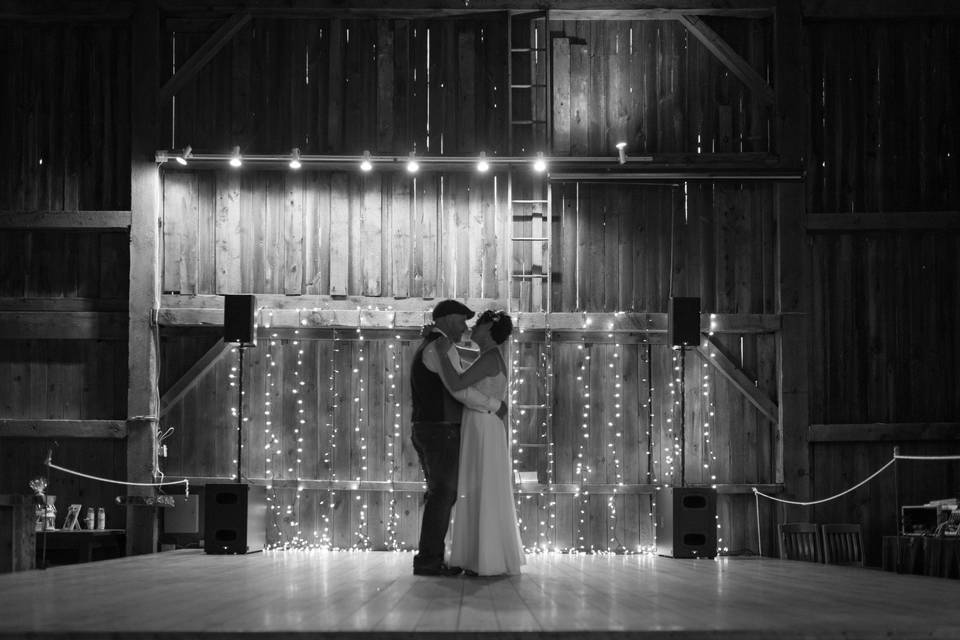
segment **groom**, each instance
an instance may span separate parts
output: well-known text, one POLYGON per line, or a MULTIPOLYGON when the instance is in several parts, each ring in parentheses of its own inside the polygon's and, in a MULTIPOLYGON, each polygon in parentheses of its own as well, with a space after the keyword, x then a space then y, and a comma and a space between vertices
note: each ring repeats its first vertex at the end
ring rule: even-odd
POLYGON ((445 353, 438 352, 435 341, 444 334, 454 343, 458 342, 467 329, 466 320, 474 316, 474 312, 456 300, 443 300, 436 305, 432 313, 435 328, 424 339, 414 356, 411 371, 412 401, 412 441, 421 463, 427 486, 418 551, 414 559, 414 575, 454 576, 461 572, 460 567, 450 567, 444 563, 444 542, 457 492, 461 415, 463 406, 504 416, 507 409, 505 402, 487 396, 472 388, 452 392, 445 385, 440 375, 440 357, 448 357, 459 372, 463 368, 457 348, 453 346, 445 353))

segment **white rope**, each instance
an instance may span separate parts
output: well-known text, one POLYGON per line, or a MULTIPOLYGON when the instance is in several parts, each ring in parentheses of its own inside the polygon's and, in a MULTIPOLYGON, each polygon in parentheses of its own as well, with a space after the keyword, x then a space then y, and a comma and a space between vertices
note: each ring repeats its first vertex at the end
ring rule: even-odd
POLYGON ((756 516, 758 536, 758 547, 759 555, 762 556, 762 538, 760 522, 759 509, 759 492, 755 492, 756 516))
POLYGON ((895 459, 916 460, 960 460, 960 455, 938 456, 908 456, 896 454, 894 457, 895 459))
POLYGON ((139 486, 154 487, 181 484, 185 485, 185 488, 189 491, 189 479, 156 483, 149 483, 129 482, 114 480, 86 474, 62 467, 55 464, 48 460, 46 465, 54 469, 77 476, 108 483, 129 486, 139 486))
POLYGON ((804 502, 786 500, 777 498, 763 493, 754 488, 753 491, 755 495, 762 496, 780 503, 791 504, 801 506, 809 506, 824 503, 842 496, 856 489, 865 484, 896 462, 896 458, 892 458, 891 460, 873 474, 856 485, 836 495, 820 500, 804 502))

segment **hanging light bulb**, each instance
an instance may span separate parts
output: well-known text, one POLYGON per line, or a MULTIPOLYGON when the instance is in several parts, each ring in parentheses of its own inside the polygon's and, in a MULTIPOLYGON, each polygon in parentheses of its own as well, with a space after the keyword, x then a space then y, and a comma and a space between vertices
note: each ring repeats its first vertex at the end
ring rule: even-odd
POLYGON ((232 156, 229 162, 230 166, 237 168, 242 166, 242 161, 239 146, 235 146, 233 150, 232 156))
POLYGON ((476 166, 478 171, 485 174, 489 169, 489 163, 485 152, 481 152, 476 166))
POLYGON ((411 150, 409 157, 406 168, 409 173, 416 173, 419 169, 419 165, 415 158, 415 152, 411 150))
POLYGON ((547 167, 543 152, 538 152, 536 159, 533 165, 534 171, 541 173, 545 171, 547 167))
POLYGON ((185 166, 188 164, 188 160, 192 155, 192 147, 188 144, 183 150, 182 154, 176 157, 176 161, 180 164, 185 166))
POLYGON ((627 159, 625 150, 627 143, 624 141, 619 141, 616 145, 618 152, 618 160, 620 165, 625 164, 627 159))
POLYGON ((300 153, 299 148, 293 148, 291 152, 291 158, 288 166, 292 169, 300 169, 302 165, 300 159, 300 153))
POLYGON ((360 166, 361 171, 366 172, 371 171, 373 167, 370 153, 368 150, 364 150, 360 166))

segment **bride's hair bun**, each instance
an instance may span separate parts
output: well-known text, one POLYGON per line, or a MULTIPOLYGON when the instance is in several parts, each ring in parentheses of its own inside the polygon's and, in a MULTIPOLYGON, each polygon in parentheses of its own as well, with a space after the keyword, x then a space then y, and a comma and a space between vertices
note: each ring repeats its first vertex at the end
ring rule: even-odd
POLYGON ((505 311, 499 310, 487 310, 480 314, 477 320, 477 324, 484 323, 493 323, 490 332, 492 338, 497 344, 501 344, 511 335, 513 327, 512 319, 505 311))

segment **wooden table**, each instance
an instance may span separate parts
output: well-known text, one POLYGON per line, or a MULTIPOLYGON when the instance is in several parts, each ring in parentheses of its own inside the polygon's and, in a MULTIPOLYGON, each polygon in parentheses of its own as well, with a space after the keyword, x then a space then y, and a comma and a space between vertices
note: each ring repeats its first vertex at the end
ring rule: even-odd
MULTIPOLYGON (((960 579, 960 537, 946 536, 899 536, 900 573, 960 579)), ((897 571, 897 536, 884 536, 883 541, 883 569, 889 571, 897 571)))
POLYGON ((48 554, 48 558, 52 555, 59 559, 73 553, 72 562, 89 562, 94 560, 95 551, 99 551, 97 560, 103 557, 122 557, 125 553, 125 529, 105 529, 103 530, 54 530, 36 533, 36 549, 38 561, 44 550, 44 536, 46 540, 46 550, 48 554))

